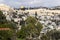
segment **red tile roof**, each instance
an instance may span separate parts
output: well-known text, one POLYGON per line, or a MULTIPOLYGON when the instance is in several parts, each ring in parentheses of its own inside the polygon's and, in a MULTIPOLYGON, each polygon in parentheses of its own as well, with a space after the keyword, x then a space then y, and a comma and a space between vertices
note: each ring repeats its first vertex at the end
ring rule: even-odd
POLYGON ((10 30, 10 28, 0 28, 0 30, 10 30))

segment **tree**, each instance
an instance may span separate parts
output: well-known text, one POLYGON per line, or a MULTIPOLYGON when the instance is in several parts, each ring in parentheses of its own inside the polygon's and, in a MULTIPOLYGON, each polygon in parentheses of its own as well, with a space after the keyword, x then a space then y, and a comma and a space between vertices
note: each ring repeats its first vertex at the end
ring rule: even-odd
POLYGON ((13 35, 12 36, 13 32, 12 30, 0 30, 0 40, 11 40, 11 38, 13 35))
POLYGON ((48 35, 43 35, 41 38, 41 40, 49 40, 47 36, 48 35))
POLYGON ((38 20, 37 20, 33 17, 28 17, 25 21, 26 24, 24 25, 22 25, 20 32, 19 30, 17 34, 19 38, 29 38, 27 39, 31 38, 30 39, 38 37, 40 34, 40 32, 43 27, 38 20))
POLYGON ((51 35, 52 40, 59 40, 60 38, 60 31, 56 31, 58 30, 54 31, 51 35))
POLYGON ((37 17, 37 12, 35 12, 35 16, 37 17))
POLYGON ((6 23, 6 20, 5 17, 6 19, 5 14, 4 16, 2 11, 0 11, 0 24, 6 23))
POLYGON ((59 40, 60 38, 60 31, 54 30, 50 30, 52 31, 49 31, 45 34, 47 35, 43 35, 42 38, 41 36, 42 40, 46 39, 44 40, 59 40))
POLYGON ((15 23, 11 22, 12 21, 7 21, 5 15, 4 16, 2 11, 0 11, 0 28, 8 28, 15 29, 16 27, 15 23))
POLYGON ((0 31, 0 39, 3 40, 11 40, 11 38, 15 32, 15 29, 18 27, 15 25, 16 24, 10 21, 7 21, 5 15, 4 16, 2 11, 0 11, 0 28, 9 28, 11 30, 4 30, 0 31))

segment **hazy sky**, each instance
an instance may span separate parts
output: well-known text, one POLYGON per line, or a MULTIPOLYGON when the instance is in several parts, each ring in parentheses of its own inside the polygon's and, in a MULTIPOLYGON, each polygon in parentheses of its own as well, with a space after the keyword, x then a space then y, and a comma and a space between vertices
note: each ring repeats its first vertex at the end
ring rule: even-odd
POLYGON ((31 7, 29 6, 33 7, 44 6, 49 7, 56 6, 60 6, 60 0, 0 0, 0 4, 6 4, 12 7, 16 7, 17 8, 21 6, 22 6, 31 7))

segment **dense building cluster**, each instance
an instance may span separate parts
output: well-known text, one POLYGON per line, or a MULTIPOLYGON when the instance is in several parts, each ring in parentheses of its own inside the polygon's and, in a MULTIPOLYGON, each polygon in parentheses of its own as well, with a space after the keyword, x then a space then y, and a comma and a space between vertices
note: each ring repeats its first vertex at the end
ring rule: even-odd
POLYGON ((48 31, 46 30, 58 29, 56 30, 60 29, 60 10, 52 10, 43 8, 37 9, 33 9, 25 10, 24 7, 20 7, 22 8, 19 10, 10 8, 12 9, 9 8, 11 7, 7 7, 7 9, 10 9, 8 11, 4 9, 5 8, 4 6, 1 10, 3 11, 3 13, 6 17, 6 19, 10 21, 14 21, 17 25, 17 28, 18 26, 20 30, 21 28, 21 24, 23 24, 27 17, 30 16, 36 17, 39 22, 43 25, 43 28, 41 33, 46 33, 48 31), (4 10, 2 10, 3 8, 4 10))

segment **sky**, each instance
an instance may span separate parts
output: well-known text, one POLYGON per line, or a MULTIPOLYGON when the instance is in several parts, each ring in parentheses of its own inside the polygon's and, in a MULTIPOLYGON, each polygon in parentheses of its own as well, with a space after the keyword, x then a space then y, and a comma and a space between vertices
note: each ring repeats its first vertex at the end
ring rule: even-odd
POLYGON ((37 7, 42 6, 47 7, 60 6, 60 0, 0 0, 0 4, 4 4, 8 5, 12 7, 19 8, 20 6, 31 7, 37 7))

